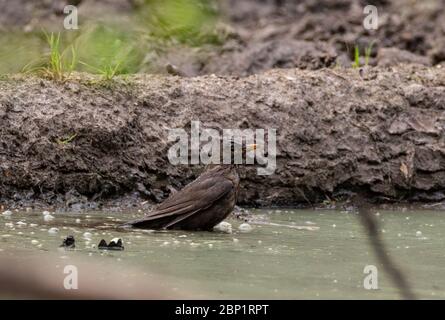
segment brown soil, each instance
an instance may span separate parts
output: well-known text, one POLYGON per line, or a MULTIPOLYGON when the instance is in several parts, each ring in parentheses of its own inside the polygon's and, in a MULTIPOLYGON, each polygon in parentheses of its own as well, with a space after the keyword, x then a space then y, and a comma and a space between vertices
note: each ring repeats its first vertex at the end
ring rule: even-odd
MULTIPOLYGON (((164 48, 157 53, 151 52, 144 72, 167 74, 165 64, 175 65, 179 73, 192 78, 165 76, 139 76, 106 84, 92 84, 86 75, 62 84, 36 78, 6 78, 0 81, 0 199, 10 207, 40 203, 71 209, 96 208, 104 203, 122 207, 143 201, 158 202, 200 174, 201 167, 172 166, 167 161, 167 128, 189 128, 192 120, 200 120, 211 128, 278 128, 278 168, 274 176, 258 177, 253 167, 242 172, 241 204, 260 205, 284 205, 309 204, 340 198, 353 192, 365 193, 377 200, 441 201, 445 199, 444 116, 445 97, 443 63, 445 59, 445 0, 408 1, 314 0, 222 0, 218 3, 223 16, 220 27, 228 38, 222 46, 208 45, 195 49, 184 45, 164 48), (350 69, 355 45, 359 45, 362 57, 370 42, 375 42, 369 63, 376 68, 350 69), (363 6, 373 4, 378 7, 380 24, 377 32, 363 29, 363 6), (73 136, 71 143, 59 142, 73 136), (410 66, 399 63, 416 63, 410 66)), ((0 30, 18 29, 27 32, 43 27, 52 30, 62 26, 61 8, 69 1, 0 0, 0 30)), ((137 8, 138 1, 106 0, 101 1, 83 0, 78 7, 82 19, 118 18, 128 21, 137 8)))
MULTIPOLYGON (((445 61, 445 0, 426 0, 422 1, 398 0, 391 1, 383 0, 366 1, 360 0, 220 0, 218 6, 222 16, 220 28, 228 35, 226 43, 220 47, 207 45, 200 48, 193 48, 186 46, 177 46, 165 48, 156 53, 150 52, 147 58, 149 62, 142 68, 142 72, 155 73, 166 73, 165 66, 168 62, 175 65, 186 75, 191 76, 210 74, 243 76, 266 71, 272 68, 290 68, 317 69, 325 67, 345 66, 350 67, 353 59, 354 47, 358 44, 363 63, 364 49, 374 42, 369 63, 373 65, 391 66, 401 63, 418 63, 426 65, 436 65, 445 61), (377 5, 379 15, 379 28, 375 31, 364 30, 363 23, 363 7, 369 4, 377 5)), ((13 1, 0 0, 0 29, 21 28, 27 31, 43 28, 52 29, 61 28, 63 17, 60 10, 69 0, 46 1, 24 0, 13 1)), ((137 9, 136 0, 81 0, 79 6, 80 21, 111 19, 121 19, 123 25, 128 24, 128 19, 137 9)))
POLYGON ((439 201, 445 199, 445 99, 445 74, 442 68, 407 66, 390 70, 382 68, 335 70, 326 69, 314 71, 294 69, 273 71, 244 78, 208 76, 189 78, 170 76, 139 76, 106 84, 92 84, 82 76, 63 84, 36 78, 7 78, 0 81, 0 194, 3 201, 17 205, 24 205, 38 201, 74 209, 90 208, 123 196, 138 201, 145 199, 156 202, 162 201, 172 190, 180 188, 199 174, 202 166, 172 166, 167 159, 167 128, 190 128, 191 120, 200 120, 203 126, 218 128, 277 128, 277 171, 272 176, 257 176, 255 168, 241 169, 242 185, 239 203, 255 205, 287 205, 318 203, 327 199, 337 199, 352 192, 364 193, 380 200, 424 200, 439 201), (60 141, 75 135, 71 142, 64 143, 60 141))
MULTIPOLYGON (((242 0, 221 1, 221 8, 225 15, 230 33, 229 39, 221 48, 192 60, 192 64, 201 66, 191 71, 189 75, 207 74, 232 75, 248 75, 266 71, 272 68, 296 68, 313 69, 340 66, 350 67, 353 60, 355 46, 359 45, 362 64, 366 48, 373 42, 370 65, 396 65, 400 63, 418 63, 426 65, 436 65, 445 61, 445 0, 412 1, 404 0, 389 1, 331 0, 308 0, 304 1, 284 0, 242 0), (366 31, 363 26, 363 7, 369 4, 377 5, 379 15, 379 28, 375 31, 366 31), (382 49, 390 49, 389 53, 382 49)), ((189 71, 190 60, 185 62, 173 55, 170 62, 177 63, 179 67, 189 71)))

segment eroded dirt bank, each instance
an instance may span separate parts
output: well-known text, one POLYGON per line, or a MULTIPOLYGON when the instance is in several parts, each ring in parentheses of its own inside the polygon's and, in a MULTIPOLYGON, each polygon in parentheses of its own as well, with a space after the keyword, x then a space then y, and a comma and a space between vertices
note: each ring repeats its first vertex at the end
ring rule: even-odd
POLYGON ((356 69, 307 71, 294 69, 273 71, 244 78, 208 76, 189 78, 150 75, 118 79, 112 83, 93 83, 82 76, 63 84, 37 78, 7 78, 0 81, 0 199, 10 207, 39 202, 72 209, 92 208, 124 198, 129 203, 144 201, 158 202, 196 177, 203 169, 199 166, 173 166, 167 160, 168 128, 190 128, 191 120, 200 120, 202 127, 222 128, 277 128, 277 168, 275 174, 268 176, 257 176, 255 168, 241 169, 242 187, 239 203, 258 205, 286 205, 315 203, 339 198, 352 192, 361 192, 380 200, 405 200, 440 201, 445 199, 445 75, 444 69, 406 66, 395 69, 372 68, 360 72, 356 69))
MULTIPOLYGON (((365 51, 369 49, 369 65, 392 66, 401 63, 414 63, 432 66, 445 63, 445 0, 425 0, 421 1, 407 0, 268 0, 198 0, 193 2, 204 4, 219 17, 217 24, 211 27, 213 33, 221 39, 222 43, 217 45, 203 41, 198 47, 175 41, 173 46, 167 42, 147 43, 147 36, 153 32, 153 26, 142 25, 134 30, 123 28, 129 33, 137 33, 143 30, 143 36, 138 41, 148 46, 139 54, 144 57, 140 62, 139 71, 145 73, 167 74, 166 64, 174 64, 184 74, 190 76, 211 74, 244 76, 263 72, 275 68, 287 68, 316 69, 340 66, 350 67, 354 60, 355 47, 359 48, 361 65, 366 64, 365 51), (372 4, 378 8, 379 24, 377 30, 367 30, 363 27, 364 7, 372 4)), ((40 30, 63 31, 63 6, 69 3, 78 5, 81 32, 86 32, 88 23, 113 20, 123 27, 129 27, 135 23, 141 11, 154 12, 152 5, 158 1, 145 1, 147 8, 142 6, 143 0, 56 0, 52 1, 36 0, 20 0, 12 1, 0 0, 0 30, 6 34, 17 32, 33 33, 40 30)), ((11 45, 10 41, 5 41, 4 45, 11 45)))

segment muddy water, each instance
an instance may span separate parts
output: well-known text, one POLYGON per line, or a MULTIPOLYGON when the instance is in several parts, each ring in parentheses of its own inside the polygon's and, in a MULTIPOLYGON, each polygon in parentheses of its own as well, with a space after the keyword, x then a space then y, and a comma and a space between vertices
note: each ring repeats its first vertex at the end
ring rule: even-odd
MULTIPOLYGON (((79 256, 92 259, 107 268, 113 268, 125 273, 127 266, 138 269, 144 275, 154 272, 163 276, 163 285, 176 292, 187 294, 188 289, 193 288, 195 298, 336 298, 340 299, 355 298, 371 299, 378 298, 399 298, 398 293, 373 254, 356 214, 336 211, 284 210, 252 210, 251 232, 239 232, 238 227, 243 221, 228 219, 233 227, 233 233, 187 232, 149 232, 120 230, 115 228, 118 223, 142 214, 93 213, 87 214, 53 214, 54 220, 45 222, 41 212, 24 213, 15 211, 10 217, 0 216, 0 255, 15 256, 19 261, 38 254, 44 259, 46 254, 57 254, 63 262, 79 256), (95 247, 103 237, 108 241, 114 237, 120 237, 124 240, 125 251, 103 252, 95 247), (366 290, 363 285, 364 269, 368 265, 376 265, 378 272, 378 290, 366 290), (70 234, 76 238, 76 249, 67 251, 58 249, 64 237, 70 234), (49 232, 50 228, 59 228, 56 233, 49 232)), ((421 298, 445 298, 445 278, 443 273, 445 262, 445 251, 443 247, 445 224, 445 212, 433 211, 406 212, 380 211, 377 215, 388 251, 406 273, 415 293, 421 298)))

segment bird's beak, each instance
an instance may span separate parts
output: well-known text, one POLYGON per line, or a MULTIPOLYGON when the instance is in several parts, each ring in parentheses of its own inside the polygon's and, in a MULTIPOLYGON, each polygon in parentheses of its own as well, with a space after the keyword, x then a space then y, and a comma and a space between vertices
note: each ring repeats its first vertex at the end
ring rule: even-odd
POLYGON ((257 144, 250 144, 246 146, 246 150, 249 151, 256 150, 257 144))

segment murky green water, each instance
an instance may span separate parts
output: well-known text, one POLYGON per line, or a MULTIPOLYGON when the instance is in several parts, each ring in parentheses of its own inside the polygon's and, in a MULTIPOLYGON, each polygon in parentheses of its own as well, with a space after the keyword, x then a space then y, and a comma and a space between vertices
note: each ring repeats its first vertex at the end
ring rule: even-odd
MULTIPOLYGON (((112 214, 108 213, 72 214, 53 214, 54 220, 45 223, 41 212, 25 213, 14 212, 10 217, 0 217, 0 256, 15 256, 18 260, 38 254, 44 259, 46 254, 56 254, 64 261, 81 256, 103 264, 106 268, 119 268, 120 272, 125 272, 125 266, 136 267, 144 275, 154 272, 164 276, 163 284, 176 292, 187 294, 187 290, 193 288, 195 298, 210 298, 321 299, 326 298, 345 299, 352 298, 367 299, 382 298, 397 299, 399 295, 372 252, 356 214, 334 211, 292 210, 253 210, 255 223, 251 223, 253 230, 247 233, 240 232, 237 228, 242 222, 234 219, 227 220, 233 225, 233 233, 187 232, 151 232, 118 230, 114 228, 116 224, 134 218, 136 214, 112 214), (125 251, 103 252, 94 247, 103 238, 109 241, 115 236, 124 239, 125 251), (378 269, 378 290, 366 290, 363 285, 365 265, 375 265, 378 269), (61 252, 58 248, 63 238, 70 234, 76 238, 76 250, 61 252), (55 226, 60 230, 53 235, 47 231, 55 226), (84 239, 84 232, 91 233, 90 240, 84 239), (302 231, 297 226, 305 227, 302 231)), ((378 219, 381 224, 381 231, 389 252, 406 274, 417 296, 421 298, 445 298, 445 251, 444 246, 445 212, 431 211, 380 212, 378 219)))

